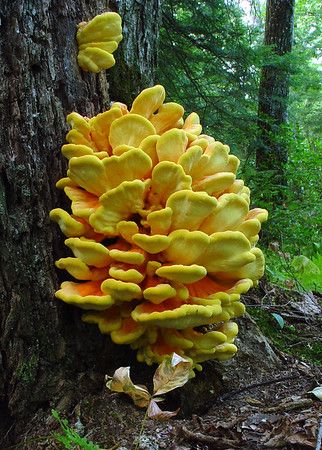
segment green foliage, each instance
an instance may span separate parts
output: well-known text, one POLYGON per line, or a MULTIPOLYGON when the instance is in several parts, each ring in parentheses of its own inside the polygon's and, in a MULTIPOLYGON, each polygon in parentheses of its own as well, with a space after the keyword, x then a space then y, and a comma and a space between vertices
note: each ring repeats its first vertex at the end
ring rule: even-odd
POLYGON ((314 0, 297 0, 295 12, 295 42, 293 56, 297 62, 297 70, 293 73, 291 81, 290 109, 290 120, 299 125, 307 138, 314 146, 314 139, 321 137, 322 125, 321 120, 317 120, 322 114, 321 66, 322 46, 322 11, 320 1, 314 0))
POLYGON ((308 265, 305 270, 299 270, 292 260, 300 257, 312 259, 317 258, 320 245, 320 226, 322 222, 322 215, 319 188, 321 176, 322 158, 322 152, 317 150, 321 145, 316 139, 313 149, 300 127, 293 128, 289 126, 284 128, 283 133, 279 139, 288 142, 289 148, 289 159, 285 169, 287 186, 273 185, 271 181, 275 171, 257 172, 253 162, 245 164, 243 168, 243 175, 252 192, 252 204, 269 210, 269 221, 264 226, 261 239, 262 246, 266 244, 264 250, 267 261, 267 273, 271 281, 283 285, 290 280, 294 281, 293 286, 301 290, 305 289, 321 291, 321 283, 316 276, 320 273, 316 270, 314 274, 308 265), (279 203, 271 201, 281 189, 283 193, 283 197, 279 203), (278 252, 274 252, 267 248, 272 243, 278 243, 278 252))
POLYGON ((73 429, 69 425, 67 420, 61 418, 59 414, 56 410, 52 410, 52 415, 59 424, 63 433, 64 434, 56 433, 52 433, 57 442, 61 443, 65 449, 73 449, 94 450, 99 450, 99 447, 86 439, 82 437, 73 429))
POLYGON ((285 325, 285 322, 283 318, 280 314, 274 313, 272 313, 272 315, 278 324, 281 329, 283 329, 285 325))
POLYGON ((299 324, 295 325, 286 323, 282 329, 274 318, 271 313, 261 307, 248 308, 249 312, 254 319, 264 335, 268 337, 273 342, 276 347, 285 352, 320 366, 322 365, 322 341, 311 342, 311 339, 308 340, 304 335, 304 329, 308 329, 306 324, 299 324))
POLYGON ((295 288, 300 291, 307 291, 322 292, 322 256, 320 252, 314 255, 311 259, 303 255, 298 255, 291 258, 291 256, 280 251, 274 252, 269 249, 265 250, 266 256, 266 271, 271 281, 276 284, 290 288, 295 288))
POLYGON ((303 287, 307 290, 313 290, 318 292, 322 292, 322 254, 320 252, 311 259, 308 258, 303 255, 300 255, 293 258, 292 262, 296 275, 300 282, 303 287))
POLYGON ((295 7, 294 45, 292 53, 281 57, 276 55, 269 46, 263 46, 265 14, 264 2, 251 1, 252 15, 246 19, 238 2, 230 0, 195 1, 191 0, 165 0, 163 6, 163 27, 161 32, 158 79, 165 86, 170 99, 184 105, 187 111, 196 111, 200 116, 205 132, 230 145, 233 153, 241 159, 241 176, 252 190, 252 202, 254 206, 269 209, 269 222, 263 226, 261 242, 267 257, 268 275, 271 280, 280 284, 289 283, 299 289, 321 289, 321 283, 316 281, 316 274, 309 274, 307 268, 302 274, 291 264, 294 258, 304 256, 312 260, 317 252, 316 246, 320 243, 319 228, 322 222, 319 191, 322 164, 321 131, 322 99, 320 68, 321 54, 322 11, 319 0, 297 0, 295 7), (289 151, 286 167, 273 167, 269 171, 257 173, 255 166, 255 151, 257 144, 257 124, 258 90, 260 71, 264 64, 273 64, 282 67, 287 66, 290 72, 289 124, 274 131, 274 140, 289 151), (270 242, 278 242, 282 253, 289 254, 288 259, 269 250, 270 242), (281 184, 279 174, 285 172, 286 186, 281 184))
POLYGON ((249 44, 253 41, 254 28, 250 29, 244 24, 242 11, 236 2, 217 0, 200 1, 188 0, 165 0, 163 10, 163 26, 161 33, 158 80, 165 86, 170 98, 185 106, 186 111, 199 113, 205 132, 214 136, 219 140, 229 143, 235 153, 245 154, 247 146, 252 142, 256 128, 257 92, 258 65, 262 55, 249 44))

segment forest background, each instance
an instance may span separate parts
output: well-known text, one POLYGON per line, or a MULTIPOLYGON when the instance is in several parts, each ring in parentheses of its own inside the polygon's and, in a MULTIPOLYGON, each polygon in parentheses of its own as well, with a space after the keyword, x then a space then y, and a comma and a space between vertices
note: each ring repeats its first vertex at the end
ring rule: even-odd
POLYGON ((269 280, 285 287, 306 290, 322 291, 322 258, 319 231, 322 222, 321 211, 321 191, 319 187, 321 176, 321 118, 322 114, 321 75, 321 34, 322 12, 318 1, 296 0, 294 12, 294 37, 292 51, 280 56, 274 52, 274 46, 263 45, 266 2, 255 0, 248 1, 210 0, 202 2, 169 0, 165 2, 163 10, 158 77, 172 99, 184 105, 187 111, 195 110, 199 114, 206 133, 229 145, 233 153, 241 159, 240 176, 252 190, 252 204, 269 210, 269 220, 262 233, 260 244, 266 255, 267 265, 266 275, 269 280), (289 79, 290 93, 285 101, 288 114, 287 121, 281 126, 272 126, 272 139, 284 147, 287 154, 286 164, 273 164, 266 170, 259 170, 256 164, 256 154, 259 144, 258 121, 258 99, 261 68, 275 66, 285 70, 289 79), (279 183, 276 175, 284 170, 285 183, 279 183))

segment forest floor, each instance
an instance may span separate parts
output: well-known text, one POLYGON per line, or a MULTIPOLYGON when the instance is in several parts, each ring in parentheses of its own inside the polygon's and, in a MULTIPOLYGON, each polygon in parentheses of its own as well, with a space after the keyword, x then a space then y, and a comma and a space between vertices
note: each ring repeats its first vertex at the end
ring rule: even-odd
MULTIPOLYGON (((137 409, 126 396, 108 391, 100 374, 85 374, 77 380, 79 391, 72 401, 67 394, 53 402, 52 407, 60 412, 61 416, 68 418, 70 427, 89 440, 96 443, 97 447, 78 444, 67 446, 71 439, 65 436, 65 446, 53 437, 54 432, 64 434, 49 411, 40 410, 22 430, 18 444, 4 449, 30 450, 71 448, 75 449, 144 450, 234 449, 249 450, 291 449, 300 450, 317 448, 318 434, 322 432, 322 402, 309 391, 322 384, 321 297, 311 294, 301 294, 264 284, 244 299, 250 314, 239 320, 240 333, 238 345, 240 351, 233 360, 223 363, 208 363, 197 377, 167 397, 164 409, 175 410, 178 406, 182 408, 177 417, 166 422, 145 420, 145 410, 137 409), (90 382, 93 386, 92 394, 87 392, 90 382), (271 313, 278 314, 277 321, 271 313)), ((130 368, 133 381, 147 384, 146 377, 152 378, 154 369, 142 370, 142 366, 130 368)))

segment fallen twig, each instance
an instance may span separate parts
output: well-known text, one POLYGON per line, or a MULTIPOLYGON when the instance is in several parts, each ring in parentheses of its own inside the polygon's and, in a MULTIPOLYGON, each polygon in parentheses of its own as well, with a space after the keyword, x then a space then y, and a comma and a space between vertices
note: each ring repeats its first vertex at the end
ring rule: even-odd
POLYGON ((184 437, 193 441, 196 441, 208 444, 212 444, 213 450, 220 449, 226 449, 227 447, 236 448, 240 448, 240 442, 229 440, 222 437, 216 437, 208 435, 198 432, 193 432, 189 430, 183 425, 178 429, 183 435, 184 437))
POLYGON ((262 386, 281 382, 289 380, 298 378, 304 375, 296 374, 292 374, 294 375, 290 375, 276 379, 269 380, 261 382, 251 384, 243 387, 239 389, 228 392, 219 397, 219 400, 225 400, 230 397, 241 393, 247 390, 249 390, 262 386))
MULTIPOLYGON (((288 348, 292 348, 296 346, 302 345, 306 345, 313 339, 311 338, 307 338, 302 340, 301 340, 292 344, 288 344, 288 348)), ((322 337, 321 339, 319 338, 315 338, 316 341, 322 341, 322 337)))
POLYGON ((312 399, 298 399, 300 400, 293 401, 283 402, 278 405, 270 407, 264 408, 262 412, 269 413, 283 411, 290 411, 295 409, 307 407, 312 405, 313 401, 312 399))

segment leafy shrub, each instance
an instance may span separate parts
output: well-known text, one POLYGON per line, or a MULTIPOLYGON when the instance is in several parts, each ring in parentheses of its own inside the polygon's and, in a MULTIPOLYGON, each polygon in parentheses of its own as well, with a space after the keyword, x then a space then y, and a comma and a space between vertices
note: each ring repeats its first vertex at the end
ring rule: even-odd
POLYGON ((263 230, 262 241, 268 248, 271 242, 278 243, 279 248, 277 252, 264 249, 267 259, 267 272, 270 280, 282 284, 287 280, 294 280, 305 289, 321 290, 321 281, 316 281, 316 277, 321 272, 315 267, 321 267, 319 248, 319 239, 320 225, 322 221, 320 205, 321 201, 318 187, 321 179, 322 153, 318 151, 320 144, 317 140, 311 141, 305 136, 299 127, 293 129, 285 127, 279 139, 281 143, 289 148, 289 159, 285 169, 285 177, 288 183, 284 186, 273 184, 272 179, 275 174, 274 170, 257 172, 253 161, 248 161, 243 168, 243 176, 246 180, 253 193, 253 202, 260 207, 268 209, 269 213, 269 220, 263 230))

